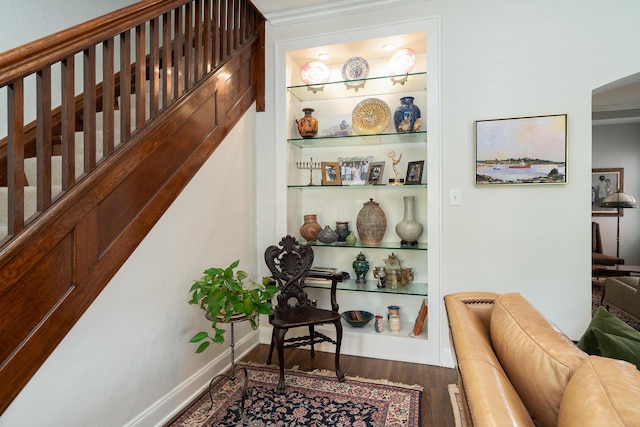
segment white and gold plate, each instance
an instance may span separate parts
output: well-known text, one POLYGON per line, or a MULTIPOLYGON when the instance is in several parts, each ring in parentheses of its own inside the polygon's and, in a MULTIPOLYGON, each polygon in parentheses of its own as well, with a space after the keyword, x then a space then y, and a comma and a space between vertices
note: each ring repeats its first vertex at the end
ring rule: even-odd
POLYGON ((389 106, 383 101, 377 98, 369 98, 360 102, 352 111, 352 127, 354 131, 361 135, 374 134, 378 134, 384 131, 390 123, 391 113, 389 106))

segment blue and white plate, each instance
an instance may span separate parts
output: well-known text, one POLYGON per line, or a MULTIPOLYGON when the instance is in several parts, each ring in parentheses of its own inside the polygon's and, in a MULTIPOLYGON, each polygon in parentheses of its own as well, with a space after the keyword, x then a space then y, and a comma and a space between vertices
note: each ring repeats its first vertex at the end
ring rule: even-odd
POLYGON ((370 68, 368 62, 364 58, 360 57, 352 57, 345 62, 342 69, 342 76, 344 80, 358 80, 367 78, 370 68))

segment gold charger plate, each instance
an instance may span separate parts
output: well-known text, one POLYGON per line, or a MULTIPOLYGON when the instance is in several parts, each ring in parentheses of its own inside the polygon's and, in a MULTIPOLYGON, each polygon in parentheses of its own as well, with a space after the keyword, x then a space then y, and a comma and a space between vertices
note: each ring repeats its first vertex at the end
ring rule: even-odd
POLYGON ((360 102, 352 111, 352 127, 354 131, 361 135, 372 134, 378 134, 385 130, 390 123, 391 113, 389 106, 383 101, 377 98, 369 98, 360 102))

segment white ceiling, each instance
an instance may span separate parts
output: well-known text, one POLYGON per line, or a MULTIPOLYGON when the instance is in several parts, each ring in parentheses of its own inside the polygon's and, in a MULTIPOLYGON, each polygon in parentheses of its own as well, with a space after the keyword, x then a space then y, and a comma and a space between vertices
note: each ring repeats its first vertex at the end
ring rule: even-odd
POLYGON ((610 83, 594 90, 592 100, 592 110, 594 118, 594 124, 614 124, 623 123, 640 122, 640 73, 638 73, 610 83))

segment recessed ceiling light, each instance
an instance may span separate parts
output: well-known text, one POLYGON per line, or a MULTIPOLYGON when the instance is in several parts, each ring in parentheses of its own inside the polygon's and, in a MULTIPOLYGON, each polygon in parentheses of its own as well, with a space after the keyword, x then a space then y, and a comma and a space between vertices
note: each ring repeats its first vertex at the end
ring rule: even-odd
POLYGON ((387 44, 383 46, 383 49, 386 51, 391 51, 395 49, 397 47, 393 44, 387 44))
POLYGON ((329 55, 325 53, 322 53, 318 55, 318 59, 325 60, 329 59, 329 55))

